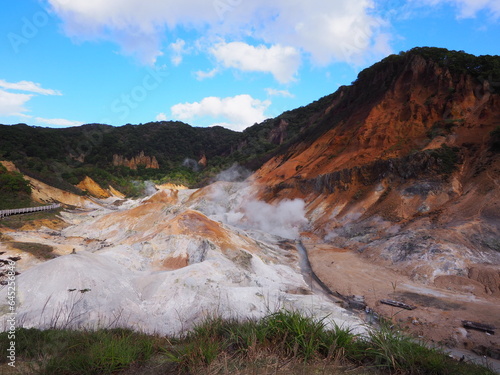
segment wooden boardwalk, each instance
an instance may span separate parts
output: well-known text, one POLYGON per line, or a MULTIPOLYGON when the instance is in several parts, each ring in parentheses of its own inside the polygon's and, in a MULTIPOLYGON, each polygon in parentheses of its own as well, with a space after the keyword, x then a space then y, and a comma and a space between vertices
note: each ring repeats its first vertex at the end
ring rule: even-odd
POLYGON ((61 204, 52 204, 46 206, 32 207, 16 209, 0 210, 0 218, 1 218, 12 215, 28 213, 35 212, 53 210, 58 208, 61 207, 61 204))

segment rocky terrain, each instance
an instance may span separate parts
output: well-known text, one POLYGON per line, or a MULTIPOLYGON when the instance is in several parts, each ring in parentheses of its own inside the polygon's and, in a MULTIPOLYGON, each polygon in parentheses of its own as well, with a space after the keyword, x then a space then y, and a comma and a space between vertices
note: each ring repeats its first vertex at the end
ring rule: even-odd
MULTIPOLYGON (((200 191, 164 189, 141 201, 111 199, 98 201, 99 208, 61 212, 65 225, 61 228, 42 227, 6 232, 11 241, 2 243, 0 250, 11 256, 21 256, 17 264, 18 276, 17 312, 19 321, 26 327, 95 327, 124 326, 143 331, 174 335, 180 335, 209 314, 243 319, 262 317, 281 308, 297 310, 320 317, 329 315, 339 324, 348 324, 362 331, 360 319, 321 293, 314 293, 304 279, 294 241, 299 227, 295 219, 289 216, 281 218, 282 227, 265 232, 257 216, 243 199, 251 194, 251 187, 241 183, 220 182, 200 191), (46 262, 16 249, 12 244, 23 241, 44 244, 52 247, 55 258, 46 262), (275 230, 288 239, 274 235, 275 230)), ((301 205, 277 208, 255 200, 254 204, 276 217, 300 211, 301 205)), ((7 313, 7 305, 3 305, 2 314, 7 313)), ((5 298, 5 287, 0 293, 5 298)))
MULTIPOLYGON (((485 293, 497 296, 499 292, 498 276, 489 276, 489 266, 482 277, 482 265, 498 264, 500 257, 498 238, 500 219, 499 192, 500 159, 491 149, 490 135, 500 123, 500 97, 490 92, 482 84, 479 89, 470 76, 452 76, 434 63, 417 56, 410 56, 386 93, 361 115, 333 124, 330 130, 309 144, 304 143, 265 164, 257 173, 256 180, 262 185, 261 196, 268 201, 297 197, 305 200, 313 232, 325 241, 340 248, 349 248, 388 266, 394 265, 419 281, 430 284, 439 276, 458 276, 476 282, 483 279, 485 293), (455 88, 452 96, 446 88, 455 88), (448 130, 434 130, 447 125, 448 130)), ((335 112, 334 102, 328 111, 335 112)))
POLYGON ((34 197, 43 202, 58 201, 66 204, 57 226, 46 223, 17 230, 2 229, 1 252, 22 258, 19 262, 19 312, 25 326, 71 326, 124 325, 147 331, 179 334, 207 314, 255 319, 282 307, 297 309, 321 317, 328 315, 339 324, 349 324, 362 331, 362 319, 373 320, 377 313, 433 342, 498 359, 500 343, 497 335, 464 328, 464 319, 500 327, 500 110, 500 96, 493 76, 481 74, 490 70, 491 57, 482 59, 435 49, 416 49, 404 54, 394 55, 360 73, 357 81, 306 107, 288 113, 247 130, 244 138, 231 146, 238 153, 257 138, 254 133, 263 132, 270 151, 250 158, 259 168, 242 183, 226 177, 197 190, 171 184, 155 186, 161 190, 143 199, 126 199, 111 187, 102 188, 89 178, 83 179, 79 187, 95 197, 70 194, 31 179, 34 197), (53 247, 56 258, 45 262, 12 246, 16 242, 31 242, 53 247), (345 310, 347 295, 363 296, 370 312, 345 310), (412 311, 381 304, 382 299, 397 300, 416 307, 412 311), (307 251, 311 269, 298 243, 300 239, 307 251), (318 279, 334 293, 329 295, 318 283, 318 279))

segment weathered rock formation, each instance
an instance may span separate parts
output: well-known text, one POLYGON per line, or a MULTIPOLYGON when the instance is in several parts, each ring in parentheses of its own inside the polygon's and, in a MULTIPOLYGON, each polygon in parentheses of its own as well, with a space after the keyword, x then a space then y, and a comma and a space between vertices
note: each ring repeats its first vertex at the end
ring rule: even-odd
POLYGON ((110 192, 109 192, 105 190, 98 184, 93 180, 89 177, 87 176, 76 186, 79 188, 84 191, 86 191, 91 195, 97 198, 107 198, 111 196, 110 192))
POLYGON ((113 196, 120 198, 124 198, 125 197, 122 193, 115 189, 110 185, 108 190, 103 188, 92 179, 87 176, 76 186, 80 189, 87 192, 92 196, 96 198, 103 199, 113 196))
MULTIPOLYGON (((311 238, 308 248, 316 248, 310 259, 313 268, 328 286, 343 293, 365 295, 370 306, 382 315, 394 316, 394 312, 380 307, 379 300, 382 293, 419 306, 418 311, 407 316, 398 312, 399 322, 409 318, 409 328, 419 335, 469 348, 478 344, 498 348, 499 340, 468 332, 464 336, 459 317, 467 315, 470 319, 498 325, 498 299, 500 295, 500 156, 500 95, 489 75, 482 77, 467 74, 464 66, 450 58, 444 65, 414 52, 401 56, 392 57, 361 73, 353 86, 340 88, 336 93, 322 99, 310 115, 311 121, 297 141, 262 166, 254 176, 260 186, 260 197, 270 203, 299 197, 305 201, 309 227, 301 235, 311 238), (443 310, 460 309, 451 319, 442 320, 443 310), (450 305, 443 304, 440 298, 451 301, 450 305)), ((476 68, 483 69, 478 58, 476 68)))
POLYGON ((122 193, 114 188, 110 185, 109 184, 108 190, 111 194, 112 195, 119 198, 125 198, 126 196, 122 193))
POLYGON ((159 169, 159 164, 155 156, 151 157, 145 155, 142 150, 137 156, 128 159, 121 155, 113 154, 113 166, 124 166, 129 168, 135 170, 140 166, 143 166, 148 169, 159 169))
POLYGON ((281 119, 277 127, 276 127, 270 132, 269 137, 269 142, 281 145, 284 141, 286 137, 286 130, 289 124, 286 120, 282 119, 281 119))
POLYGON ((158 190, 182 190, 187 189, 189 188, 183 185, 168 183, 164 183, 166 184, 156 185, 155 184, 155 188, 158 190))
POLYGON ((198 164, 203 167, 206 167, 207 165, 207 159, 205 154, 203 154, 200 159, 199 161, 198 159, 198 164))

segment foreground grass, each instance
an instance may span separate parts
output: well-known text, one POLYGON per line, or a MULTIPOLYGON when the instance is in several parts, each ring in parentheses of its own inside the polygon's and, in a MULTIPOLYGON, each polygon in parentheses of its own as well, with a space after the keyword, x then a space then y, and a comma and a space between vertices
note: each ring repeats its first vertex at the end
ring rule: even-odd
MULTIPOLYGON (((16 333, 16 370, 9 373, 74 375, 81 374, 272 374, 435 374, 471 375, 495 374, 486 368, 453 360, 439 350, 426 347, 416 343, 414 339, 384 324, 364 337, 353 334, 349 329, 336 326, 332 329, 326 329, 326 320, 314 320, 295 312, 279 311, 259 321, 239 322, 217 318, 209 318, 181 338, 170 338, 141 334, 125 329, 90 331, 18 329, 16 333)), ((8 340, 6 333, 0 333, 0 353, 6 353, 8 340)), ((5 370, 9 369, 6 356, 0 357, 0 369, 5 370)))

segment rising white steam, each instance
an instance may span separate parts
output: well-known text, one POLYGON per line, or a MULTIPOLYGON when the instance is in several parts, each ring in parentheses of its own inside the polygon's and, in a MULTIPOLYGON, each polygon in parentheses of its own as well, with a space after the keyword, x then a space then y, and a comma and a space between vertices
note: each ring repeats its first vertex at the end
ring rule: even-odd
POLYGON ((145 181, 144 184, 144 194, 148 196, 153 194, 157 192, 157 190, 154 183, 151 181, 145 181))
MULTIPOLYGON (((232 182, 220 181, 211 185, 210 201, 205 201, 202 207, 196 207, 215 220, 246 230, 257 230, 288 239, 297 239, 300 232, 308 222, 305 216, 305 202, 300 199, 286 199, 276 203, 268 203, 258 199, 252 186, 247 182, 232 182)), ((234 164, 231 168, 221 173, 218 177, 229 180, 240 179, 249 172, 234 164)))
POLYGON ((191 169, 192 171, 197 172, 200 170, 200 166, 198 162, 196 160, 188 158, 185 158, 182 164, 183 166, 191 169))
POLYGON ((252 172, 236 163, 234 163, 231 167, 221 172, 216 176, 215 181, 241 182, 248 178, 252 172))
POLYGON ((282 237, 290 239, 295 239, 299 238, 299 232, 308 222, 305 216, 305 202, 299 198, 292 200, 283 200, 275 205, 256 200, 252 200, 245 202, 242 208, 243 217, 239 221, 239 226, 249 229, 256 229, 282 237))

